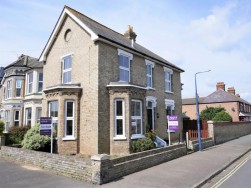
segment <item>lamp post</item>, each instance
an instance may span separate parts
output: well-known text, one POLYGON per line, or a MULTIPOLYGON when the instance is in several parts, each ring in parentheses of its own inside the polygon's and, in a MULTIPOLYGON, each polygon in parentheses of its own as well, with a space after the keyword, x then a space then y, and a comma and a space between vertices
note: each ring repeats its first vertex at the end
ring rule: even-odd
POLYGON ((200 120, 199 109, 198 98, 197 87, 197 83, 196 78, 197 74, 206 73, 206 72, 210 72, 212 70, 206 70, 208 71, 199 72, 195 73, 195 90, 196 106, 197 122, 198 137, 199 151, 202 151, 201 134, 200 125, 200 120))

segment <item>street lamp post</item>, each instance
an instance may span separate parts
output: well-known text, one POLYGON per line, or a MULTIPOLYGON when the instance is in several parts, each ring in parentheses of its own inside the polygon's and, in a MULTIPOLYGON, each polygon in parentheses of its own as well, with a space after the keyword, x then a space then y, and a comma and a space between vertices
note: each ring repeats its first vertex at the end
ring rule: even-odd
POLYGON ((198 139, 199 151, 202 151, 201 134, 200 123, 199 106, 198 98, 197 87, 197 83, 196 78, 197 74, 206 73, 206 72, 210 72, 212 70, 206 70, 208 71, 199 72, 195 73, 195 93, 196 103, 196 107, 197 123, 198 139))

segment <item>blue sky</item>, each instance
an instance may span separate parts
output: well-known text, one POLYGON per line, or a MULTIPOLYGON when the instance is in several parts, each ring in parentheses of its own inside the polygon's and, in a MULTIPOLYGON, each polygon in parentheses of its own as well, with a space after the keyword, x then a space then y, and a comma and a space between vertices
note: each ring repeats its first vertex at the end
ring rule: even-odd
POLYGON ((35 57, 39 57, 53 29, 65 4, 77 10, 112 29, 123 34, 127 28, 128 25, 132 25, 137 35, 137 42, 186 71, 181 75, 182 83, 184 83, 182 94, 183 97, 194 97, 194 73, 211 69, 212 71, 208 73, 198 75, 197 79, 199 96, 206 96, 214 91, 217 82, 225 82, 226 88, 231 87, 235 87, 236 93, 240 93, 241 97, 251 102, 251 78, 250 74, 251 56, 251 1, 247 0, 174 0, 108 0, 106 1, 99 0, 0 0, 0 12, 1 16, 0 21, 1 34, 0 51, 0 66, 5 66, 16 60, 19 55, 26 54, 35 57))

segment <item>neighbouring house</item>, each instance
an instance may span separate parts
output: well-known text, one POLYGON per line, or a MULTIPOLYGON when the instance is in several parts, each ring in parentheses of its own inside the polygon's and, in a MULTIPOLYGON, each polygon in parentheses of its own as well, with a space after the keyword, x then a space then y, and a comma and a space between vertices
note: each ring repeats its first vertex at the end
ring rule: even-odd
MULTIPOLYGON (((234 87, 229 87, 226 92, 224 82, 218 82, 216 86, 216 91, 215 91, 206 97, 199 97, 199 110, 200 112, 206 108, 207 107, 224 107, 226 110, 231 116, 234 122, 235 121, 251 121, 251 104, 248 102, 241 98, 239 94, 235 94, 235 90, 234 87)), ((196 114, 196 103, 195 98, 184 98, 186 99, 182 99, 182 112, 191 119, 197 119, 196 114)))
POLYGON ((171 134, 173 141, 178 141, 182 128, 182 116, 181 87, 180 74, 183 70, 140 45, 136 41, 136 34, 130 26, 124 35, 121 34, 99 23, 69 7, 65 6, 47 43, 39 59, 40 61, 44 62, 44 70, 43 110, 42 115, 52 117, 54 125, 57 126, 57 143, 58 153, 79 153, 91 155, 99 153, 118 154, 129 154, 131 151, 131 142, 136 139, 143 138, 146 132, 150 130, 155 130, 159 138, 168 139, 167 126, 167 114, 177 114, 179 118, 180 131, 171 134))
POLYGON ((1 118, 5 123, 5 132, 8 132, 8 129, 13 126, 30 126, 34 125, 39 122, 40 117, 42 112, 42 101, 43 79, 43 64, 35 58, 25 55, 21 55, 17 60, 4 68, 4 76, 1 83, 1 101, 2 101, 0 110, 1 114, 1 118))

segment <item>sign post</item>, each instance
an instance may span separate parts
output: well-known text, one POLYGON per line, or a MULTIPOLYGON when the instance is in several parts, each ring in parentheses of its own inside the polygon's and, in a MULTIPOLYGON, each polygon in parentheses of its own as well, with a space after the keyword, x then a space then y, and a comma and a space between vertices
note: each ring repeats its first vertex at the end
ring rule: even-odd
POLYGON ((53 133, 52 118, 50 117, 40 117, 40 135, 49 136, 51 136, 51 153, 53 153, 53 133))
POLYGON ((169 147, 171 144, 171 138, 170 133, 173 132, 178 131, 178 115, 169 115, 167 116, 168 124, 168 131, 169 143, 169 147))

